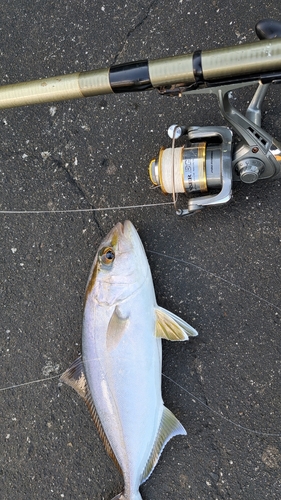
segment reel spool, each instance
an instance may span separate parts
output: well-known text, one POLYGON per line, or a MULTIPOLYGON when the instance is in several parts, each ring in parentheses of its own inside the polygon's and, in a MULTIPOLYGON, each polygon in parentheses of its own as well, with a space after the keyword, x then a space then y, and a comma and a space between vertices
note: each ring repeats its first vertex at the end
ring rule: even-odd
POLYGON ((221 145, 210 145, 206 142, 200 142, 189 147, 161 148, 158 159, 153 159, 150 164, 149 169, 150 179, 154 185, 159 185, 164 193, 189 193, 199 192, 203 193, 212 188, 221 188, 222 184, 221 175, 221 145), (174 162, 174 172, 172 167, 174 162))
POLYGON ((196 193, 208 193, 210 189, 220 190, 219 193, 196 197, 189 199, 187 210, 178 210, 177 215, 186 215, 207 205, 219 205, 229 200, 231 196, 232 178, 232 131, 226 127, 190 127, 187 132, 183 127, 172 125, 167 132, 173 140, 172 148, 161 148, 157 159, 151 161, 149 167, 149 175, 153 184, 160 187, 164 194, 172 193, 174 194, 181 193, 191 194, 196 193), (191 146, 174 147, 174 141, 186 132, 191 146))

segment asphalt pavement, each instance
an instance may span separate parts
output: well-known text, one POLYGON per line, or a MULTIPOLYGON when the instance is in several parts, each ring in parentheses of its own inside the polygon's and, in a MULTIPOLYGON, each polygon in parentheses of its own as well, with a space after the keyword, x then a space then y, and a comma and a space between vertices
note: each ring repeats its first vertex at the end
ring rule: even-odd
MULTIPOLYGON (((0 461, 0 496, 2 500, 41 499, 109 500, 122 491, 122 478, 105 452, 86 407, 73 390, 59 384, 58 377, 80 353, 83 297, 88 274, 97 248, 103 236, 119 221, 130 219, 138 230, 147 252, 159 304, 181 316, 199 331, 199 336, 184 343, 163 342, 163 396, 166 406, 174 412, 187 430, 187 436, 174 438, 166 447, 154 472, 141 489, 143 500, 225 500, 276 500, 281 498, 280 299, 280 206, 280 181, 234 186, 232 201, 222 207, 208 208, 189 218, 178 218, 168 197, 151 187, 147 171, 149 162, 159 152, 159 146, 171 144, 166 132, 169 124, 198 125, 226 125, 219 112, 215 98, 193 96, 171 99, 152 92, 112 95, 0 111, 1 218, 2 302, 1 308, 0 461)), ((256 41, 254 26, 258 20, 269 17, 281 20, 279 2, 215 0, 211 2, 187 1, 120 1, 11 0, 0 4, 0 52, 1 84, 93 69, 145 58, 150 59, 256 41)), ((274 86, 266 97, 262 124, 269 133, 281 139, 281 112, 280 87, 274 86)), ((237 106, 244 110, 251 97, 251 89, 235 96, 237 106)))

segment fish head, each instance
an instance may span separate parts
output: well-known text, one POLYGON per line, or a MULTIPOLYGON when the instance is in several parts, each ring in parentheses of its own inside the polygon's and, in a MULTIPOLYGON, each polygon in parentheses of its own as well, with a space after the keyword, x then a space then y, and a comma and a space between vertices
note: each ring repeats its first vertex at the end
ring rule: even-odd
POLYGON ((140 288, 150 274, 150 270, 143 245, 135 227, 128 219, 123 223, 117 223, 103 240, 98 249, 89 277, 86 289, 86 295, 85 302, 90 297, 102 304, 109 305, 116 305, 130 296, 140 288))

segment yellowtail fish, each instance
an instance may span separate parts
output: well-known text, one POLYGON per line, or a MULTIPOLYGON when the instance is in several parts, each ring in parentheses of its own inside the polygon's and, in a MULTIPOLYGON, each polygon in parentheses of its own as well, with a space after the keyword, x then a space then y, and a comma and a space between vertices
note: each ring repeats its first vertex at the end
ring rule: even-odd
POLYGON ((164 406, 161 393, 162 338, 174 341, 188 340, 189 335, 196 336, 197 332, 184 321, 172 313, 157 305, 150 269, 142 243, 136 230, 130 221, 125 221, 124 225, 118 223, 102 242, 95 257, 86 288, 82 338, 82 354, 61 377, 62 381, 73 387, 86 402, 107 451, 123 474, 125 490, 112 500, 142 500, 139 487, 151 474, 166 443, 174 436, 187 433, 184 428, 171 411, 164 406))

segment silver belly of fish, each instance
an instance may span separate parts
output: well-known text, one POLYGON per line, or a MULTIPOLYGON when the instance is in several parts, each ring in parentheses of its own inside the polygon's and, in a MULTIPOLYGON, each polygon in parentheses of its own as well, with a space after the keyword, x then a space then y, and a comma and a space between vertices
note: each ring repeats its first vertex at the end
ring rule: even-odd
POLYGON ((72 386, 83 397, 89 408, 107 451, 121 471, 124 478, 124 491, 112 500, 141 500, 139 486, 150 476, 166 443, 174 436, 187 433, 184 428, 173 414, 164 406, 161 391, 162 348, 160 339, 179 340, 187 340, 189 335, 198 335, 193 328, 175 315, 157 305, 150 270, 142 244, 137 232, 130 222, 126 221, 123 226, 119 223, 109 234, 100 246, 91 271, 87 286, 84 313, 82 341, 82 358, 78 358, 62 376, 61 380, 72 386))

